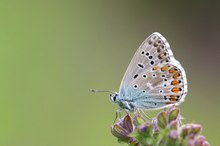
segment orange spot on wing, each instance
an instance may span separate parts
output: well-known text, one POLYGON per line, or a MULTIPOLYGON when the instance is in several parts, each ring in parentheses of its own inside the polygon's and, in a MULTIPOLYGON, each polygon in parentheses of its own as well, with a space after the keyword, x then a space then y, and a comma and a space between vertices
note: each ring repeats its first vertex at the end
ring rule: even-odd
POLYGON ((157 70, 161 67, 159 66, 155 66, 151 69, 156 70, 157 70))
POLYGON ((180 82, 176 79, 172 81, 171 84, 172 85, 178 85, 179 83, 180 82))
POLYGON ((171 95, 169 99, 170 99, 171 103, 172 102, 178 101, 177 100, 176 96, 172 95, 171 95))
POLYGON ((161 54, 159 54, 158 58, 161 59, 163 59, 164 55, 162 52, 161 54))
POLYGON ((177 71, 173 68, 172 67, 169 71, 169 73, 173 73, 177 71))
POLYGON ((170 98, 170 101, 175 102, 177 100, 174 98, 170 98))
POLYGON ((177 87, 174 87, 174 89, 173 87, 171 91, 175 93, 177 93, 181 90, 177 87))
POLYGON ((168 65, 166 65, 162 67, 161 70, 161 71, 165 71, 168 70, 168 65))
POLYGON ((173 76, 174 80, 175 79, 180 76, 180 73, 179 72, 175 72, 173 76))

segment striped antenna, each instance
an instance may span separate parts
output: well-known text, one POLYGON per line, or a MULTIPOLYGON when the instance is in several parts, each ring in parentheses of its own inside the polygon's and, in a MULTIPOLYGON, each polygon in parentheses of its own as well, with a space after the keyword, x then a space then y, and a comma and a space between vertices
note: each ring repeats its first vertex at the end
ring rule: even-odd
POLYGON ((100 90, 94 89, 90 89, 90 92, 106 92, 115 93, 115 92, 107 90, 100 90))

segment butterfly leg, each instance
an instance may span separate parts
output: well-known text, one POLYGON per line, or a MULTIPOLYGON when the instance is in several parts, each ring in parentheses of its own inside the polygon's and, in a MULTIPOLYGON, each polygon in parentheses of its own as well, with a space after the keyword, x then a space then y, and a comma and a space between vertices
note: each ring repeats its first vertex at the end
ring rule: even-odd
POLYGON ((149 120, 153 120, 149 117, 148 117, 144 111, 140 109, 137 109, 138 113, 142 116, 143 116, 149 120))
POLYGON ((136 110, 138 115, 145 119, 145 118, 141 112, 140 109, 138 109, 136 110))
POLYGON ((114 122, 115 123, 118 117, 121 118, 121 111, 124 109, 119 108, 121 109, 116 110, 116 116, 114 122))
POLYGON ((184 123, 181 121, 185 118, 180 115, 179 120, 178 120, 180 125, 182 126, 184 123))

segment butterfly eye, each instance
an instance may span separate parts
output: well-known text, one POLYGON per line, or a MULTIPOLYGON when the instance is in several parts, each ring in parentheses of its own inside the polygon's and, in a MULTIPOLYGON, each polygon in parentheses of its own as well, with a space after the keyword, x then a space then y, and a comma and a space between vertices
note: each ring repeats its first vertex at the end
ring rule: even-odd
POLYGON ((116 100, 116 96, 114 96, 113 99, 114 103, 116 100))
POLYGON ((116 103, 117 101, 117 96, 119 95, 115 94, 110 94, 110 98, 111 102, 116 103))

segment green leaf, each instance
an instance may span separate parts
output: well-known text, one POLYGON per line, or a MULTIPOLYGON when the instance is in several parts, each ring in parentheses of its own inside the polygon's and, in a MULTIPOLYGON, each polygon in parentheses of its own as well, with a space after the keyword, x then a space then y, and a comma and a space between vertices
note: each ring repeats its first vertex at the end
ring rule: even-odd
POLYGON ((160 128, 165 129, 167 125, 167 121, 166 116, 167 116, 165 112, 164 111, 160 112, 157 116, 157 123, 160 128))
POLYGON ((146 121, 139 115, 135 115, 134 119, 133 120, 134 125, 137 126, 138 126, 144 123, 146 121))
POLYGON ((130 134, 127 136, 132 137, 136 138, 139 134, 136 130, 134 131, 130 134))
POLYGON ((170 141, 170 139, 167 143, 167 146, 179 146, 179 144, 178 140, 174 141, 170 141))
POLYGON ((135 138, 136 138, 139 143, 143 143, 144 139, 144 137, 140 134, 138 133, 135 138))
POLYGON ((183 126, 181 132, 181 136, 184 140, 188 134, 190 129, 189 129, 187 125, 184 125, 184 128, 183 126))
POLYGON ((139 142, 135 140, 136 141, 131 142, 129 146, 140 146, 139 142))
POLYGON ((177 121, 173 121, 169 123, 169 126, 171 130, 177 130, 178 129, 178 125, 177 121))
POLYGON ((177 120, 177 119, 179 115, 180 110, 176 108, 174 108, 169 112, 169 116, 168 119, 169 123, 172 121, 177 120))
POLYGON ((145 137, 151 137, 152 135, 152 129, 153 129, 151 124, 150 124, 146 122, 142 124, 137 127, 137 129, 138 133, 145 137))
POLYGON ((154 126, 150 125, 147 130, 146 133, 146 137, 153 137, 153 127, 154 126))
POLYGON ((161 139, 157 142, 156 146, 164 146, 165 142, 163 139, 161 139))
POLYGON ((127 142, 124 141, 120 139, 118 139, 118 143, 119 143, 123 145, 128 145, 127 142))
POLYGON ((201 132, 202 128, 202 126, 197 124, 193 124, 191 129, 191 133, 195 135, 199 134, 201 132))

